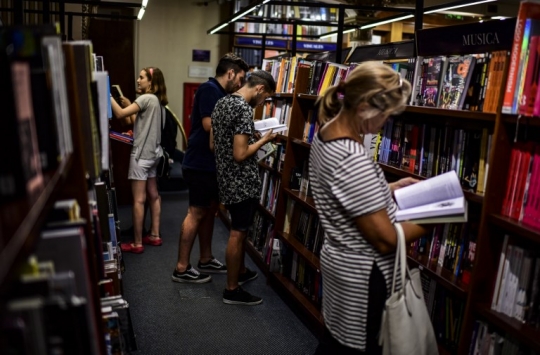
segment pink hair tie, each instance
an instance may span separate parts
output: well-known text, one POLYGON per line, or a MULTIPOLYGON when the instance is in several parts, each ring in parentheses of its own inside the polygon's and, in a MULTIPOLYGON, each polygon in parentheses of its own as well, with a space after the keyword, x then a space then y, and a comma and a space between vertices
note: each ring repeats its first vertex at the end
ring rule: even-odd
POLYGON ((150 75, 153 76, 153 68, 149 68, 150 75))

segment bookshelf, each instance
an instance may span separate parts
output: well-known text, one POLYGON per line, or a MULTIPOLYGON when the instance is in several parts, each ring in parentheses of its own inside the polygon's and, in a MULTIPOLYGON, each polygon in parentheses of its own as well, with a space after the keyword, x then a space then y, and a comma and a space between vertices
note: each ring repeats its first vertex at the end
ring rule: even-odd
MULTIPOLYGON (((503 94, 509 62, 508 58, 500 68, 502 77, 494 92, 494 112, 456 110, 410 105, 398 118, 405 122, 434 124, 464 130, 487 130, 492 136, 492 143, 485 158, 489 171, 483 193, 464 190, 464 194, 469 204, 469 220, 475 228, 470 227, 476 241, 474 262, 467 282, 454 272, 411 250, 408 256, 409 265, 420 268, 422 273, 435 282, 445 295, 461 302, 462 314, 459 318, 458 338, 451 345, 444 341, 439 344, 440 354, 467 354, 476 335, 475 321, 481 320, 504 336, 509 336, 527 349, 539 351, 540 332, 535 326, 524 323, 492 309, 492 301, 501 253, 506 235, 510 235, 510 242, 532 251, 538 250, 540 239, 540 229, 501 214, 507 181, 515 174, 511 169, 514 140, 538 142, 540 135, 540 125, 537 117, 525 117, 501 112, 503 94)), ((285 160, 281 176, 281 183, 275 216, 274 237, 279 239, 289 252, 294 252, 312 269, 319 270, 320 260, 316 254, 302 243, 295 234, 294 222, 288 202, 294 200, 294 208, 317 214, 312 196, 291 187, 291 175, 309 158, 310 144, 303 139, 304 126, 318 96, 306 93, 310 72, 310 68, 297 68, 293 96, 286 99, 291 101, 292 112, 286 143, 285 160)), ((504 51, 509 57, 513 39, 512 34, 516 21, 512 19, 507 22, 491 22, 416 31, 417 55, 427 57, 438 55, 458 55, 504 51), (482 44, 475 46, 465 45, 464 36, 485 32, 501 34, 498 43, 482 44), (438 41, 437 45, 431 46, 432 41, 438 41), (444 43, 436 38, 445 38, 444 43)), ((286 294, 311 321, 316 329, 321 327, 322 319, 319 306, 303 293, 287 273, 268 273, 269 282, 280 289, 287 290, 286 294)), ((390 182, 403 177, 426 178, 418 174, 412 173, 392 164, 379 162, 380 166, 390 182)), ((283 94, 277 93, 273 99, 283 99, 283 94)))
MULTIPOLYGON (((22 99, 27 104, 26 109, 34 112, 30 116, 30 125, 47 123, 58 139, 45 146, 43 136, 28 136, 25 128, 14 124, 12 130, 2 132, 3 139, 9 136, 28 145, 33 144, 39 145, 39 152, 46 149, 53 151, 57 163, 42 169, 43 184, 32 190, 26 189, 24 195, 0 195, 0 353, 23 352, 37 353, 54 352, 88 354, 106 354, 106 335, 116 331, 112 343, 122 342, 125 350, 136 348, 132 335, 110 328, 103 318, 115 316, 101 307, 110 306, 113 310, 121 299, 121 254, 115 251, 118 226, 115 191, 111 186, 113 179, 104 162, 96 126, 108 119, 98 115, 98 105, 108 100, 108 95, 101 90, 95 81, 106 79, 106 72, 92 72, 91 42, 62 42, 51 25, 9 27, 0 29, 0 47, 10 45, 13 38, 25 38, 17 44, 29 51, 19 51, 16 45, 14 51, 0 56, 0 71, 13 75, 14 63, 21 63, 28 68, 28 92, 13 89, 13 95, 4 97, 2 103, 6 109, 5 122, 17 122, 21 117, 14 109, 22 99), (38 79, 42 76, 52 77, 48 85, 42 85, 38 79)), ((25 164, 23 158, 9 164, 25 164)), ((121 314, 129 319, 128 309, 121 314)))
MULTIPOLYGON (((518 121, 520 132, 526 130, 529 137, 540 137, 538 120, 501 113, 501 94, 495 112, 455 110, 409 105, 399 118, 407 122, 436 124, 464 130, 476 130, 487 129, 493 136, 493 143, 486 159, 490 169, 484 192, 480 193, 463 190, 470 209, 476 211, 469 218, 477 227, 474 233, 476 237, 476 255, 469 282, 465 282, 453 272, 429 260, 426 256, 410 251, 408 259, 410 265, 418 268, 444 290, 446 295, 462 302, 463 313, 460 319, 459 337, 454 344, 439 343, 440 354, 467 354, 472 340, 475 320, 480 319, 521 342, 525 346, 537 351, 540 332, 535 328, 493 310, 490 306, 504 234, 511 234, 514 239, 523 241, 528 247, 537 248, 540 241, 540 231, 511 218, 501 215, 500 210, 504 196, 504 187, 509 176, 510 153, 518 121)), ((307 87, 310 73, 308 68, 298 68, 291 106, 292 111, 287 140, 285 162, 281 177, 282 181, 275 218, 275 236, 290 250, 296 253, 311 268, 319 271, 320 261, 317 255, 306 247, 294 234, 294 227, 285 233, 284 228, 288 217, 288 200, 295 201, 295 207, 317 214, 313 198, 290 186, 290 179, 295 167, 300 167, 309 156, 310 144, 303 139, 304 124, 318 96, 307 94, 302 89, 307 87)), ((513 39, 507 32, 512 32, 515 21, 511 20, 503 26, 497 23, 468 25, 465 29, 461 26, 417 31, 417 41, 425 41, 431 38, 447 38, 444 49, 438 48, 436 53, 431 49, 421 52, 429 43, 418 44, 418 55, 458 55, 499 50, 509 51, 513 39), (506 32, 500 38, 500 44, 476 47, 463 46, 463 30, 470 34, 487 29, 506 32)), ((278 288, 288 290, 287 295, 313 322, 315 329, 323 324, 319 307, 306 297, 286 274, 269 273, 269 282, 278 288)), ((390 181, 405 177, 426 178, 387 163, 378 163, 390 181)), ((502 92, 505 83, 501 83, 496 89, 502 92)), ((277 93, 273 99, 279 99, 284 96, 277 93)))

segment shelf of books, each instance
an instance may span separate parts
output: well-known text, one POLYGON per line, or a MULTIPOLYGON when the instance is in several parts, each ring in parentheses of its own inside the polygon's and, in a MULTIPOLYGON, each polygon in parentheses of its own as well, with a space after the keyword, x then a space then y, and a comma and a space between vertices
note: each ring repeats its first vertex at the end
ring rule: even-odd
POLYGON ((43 186, 26 198, 18 199, 14 201, 2 203, 0 209, 2 224, 2 243, 3 247, 0 252, 0 284, 4 283, 5 278, 12 274, 12 269, 16 264, 16 258, 28 254, 22 249, 35 245, 39 230, 48 212, 52 209, 54 202, 64 185, 73 161, 73 155, 70 153, 62 159, 57 169, 51 172, 43 172, 43 186))
POLYGON ((116 236, 119 228, 113 182, 108 170, 108 146, 102 140, 108 141, 108 123, 107 110, 98 110, 98 105, 108 106, 107 72, 98 72, 93 62, 91 41, 62 42, 53 25, 6 27, 0 28, 0 70, 11 90, 0 99, 5 112, 4 129, 0 133, 1 144, 9 143, 9 149, 2 149, 4 168, 0 173, 2 184, 0 190, 0 353, 57 353, 106 354, 106 337, 115 352, 136 350, 133 334, 120 328, 129 329, 127 303, 123 301, 121 279, 122 261, 116 236), (60 319, 56 327, 50 328, 49 319, 60 319))
MULTIPOLYGON (((411 82, 413 89, 409 105, 401 115, 390 118, 378 134, 364 136, 364 146, 391 182, 406 176, 422 180, 454 171, 467 202, 468 223, 450 223, 438 225, 432 233, 410 245, 409 263, 422 271, 424 294, 442 353, 466 354, 476 346, 475 330, 478 326, 478 318, 509 333, 519 333, 516 323, 493 310, 479 311, 477 305, 492 302, 494 289, 510 292, 511 304, 521 304, 524 298, 534 310, 534 325, 539 321, 540 283, 540 261, 536 252, 540 233, 538 196, 540 151, 538 147, 539 126, 533 109, 503 113, 502 107, 506 96, 513 95, 513 107, 517 110, 526 97, 534 96, 537 85, 535 80, 529 89, 526 73, 538 67, 525 61, 532 59, 521 53, 521 48, 531 42, 523 36, 534 37, 532 28, 516 37, 522 27, 515 22, 536 16, 534 11, 520 13, 525 19, 512 19, 416 31, 417 56, 413 58, 395 56, 362 58, 362 60, 380 60, 391 66, 411 82), (513 65, 521 65, 528 70, 514 73, 514 81, 523 84, 521 90, 508 90, 513 65), (520 256, 510 257, 505 243, 505 235, 510 235, 510 256, 517 250, 526 256, 526 262, 516 263, 520 256), (516 282, 526 289, 511 293, 516 282), (513 277, 510 282, 504 277, 505 271, 513 277)), ((281 116, 285 106, 288 130, 282 156, 281 181, 278 191, 272 237, 280 242, 268 244, 281 252, 281 274, 273 280, 285 287, 296 288, 290 295, 306 310, 314 305, 306 301, 296 280, 299 276, 299 262, 318 271, 322 232, 309 186, 308 165, 310 142, 319 129, 315 101, 325 89, 344 80, 356 64, 345 65, 297 59, 295 68, 289 64, 289 81, 292 74, 292 98, 275 97, 281 101, 281 116)), ((524 346, 534 346, 534 326, 530 326, 523 337, 524 346)), ((387 44, 387 51, 366 51, 366 53, 399 53, 399 45, 387 44)), ((520 344, 520 334, 509 334, 515 337, 520 344)), ((272 117, 275 112, 271 109, 266 117, 272 117)), ((529 20, 533 29, 537 20, 529 20)), ((525 7, 539 7, 526 2, 525 7)), ((539 77, 535 71, 530 77, 539 77)))

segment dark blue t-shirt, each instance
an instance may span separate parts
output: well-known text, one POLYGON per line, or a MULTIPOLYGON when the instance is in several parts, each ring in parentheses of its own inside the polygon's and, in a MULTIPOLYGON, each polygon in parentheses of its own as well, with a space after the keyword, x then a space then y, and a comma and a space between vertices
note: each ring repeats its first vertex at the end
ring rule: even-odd
POLYGON ((210 117, 218 100, 227 95, 226 92, 215 78, 209 78, 209 80, 201 85, 196 91, 194 101, 191 117, 191 129, 188 141, 188 146, 182 163, 183 167, 196 170, 214 172, 216 171, 216 166, 214 154, 209 148, 209 132, 206 132, 202 124, 203 117, 210 117))

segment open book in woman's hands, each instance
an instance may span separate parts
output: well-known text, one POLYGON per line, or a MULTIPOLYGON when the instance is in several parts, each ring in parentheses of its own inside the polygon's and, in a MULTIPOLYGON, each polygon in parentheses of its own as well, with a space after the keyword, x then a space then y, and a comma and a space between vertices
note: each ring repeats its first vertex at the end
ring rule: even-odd
POLYGON ((443 223, 458 223, 467 221, 467 203, 457 174, 454 170, 394 191, 394 196, 399 209, 396 213, 396 221, 409 221, 418 224, 443 223))

